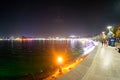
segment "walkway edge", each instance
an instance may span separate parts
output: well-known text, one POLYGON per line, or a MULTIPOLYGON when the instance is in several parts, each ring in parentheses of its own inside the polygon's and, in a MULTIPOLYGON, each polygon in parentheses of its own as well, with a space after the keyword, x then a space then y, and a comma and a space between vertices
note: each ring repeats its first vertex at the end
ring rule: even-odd
POLYGON ((94 58, 90 67, 87 72, 81 80, 86 80, 87 76, 91 73, 92 73, 92 72, 94 68, 92 65, 93 65, 97 57, 97 56, 101 49, 101 44, 99 44, 96 54, 94 58))
POLYGON ((99 50, 97 49, 100 47, 100 43, 99 45, 95 47, 95 49, 91 52, 90 53, 86 58, 84 61, 79 64, 72 70, 66 74, 57 79, 58 80, 81 80, 85 77, 83 76, 87 76, 86 75, 90 69, 91 66, 96 55, 96 54, 99 50))

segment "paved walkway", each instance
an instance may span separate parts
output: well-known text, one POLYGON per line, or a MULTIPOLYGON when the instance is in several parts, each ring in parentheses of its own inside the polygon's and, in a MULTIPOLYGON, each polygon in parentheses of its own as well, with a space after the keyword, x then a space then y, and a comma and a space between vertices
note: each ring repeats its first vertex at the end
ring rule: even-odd
POLYGON ((120 80, 120 53, 116 52, 118 51, 114 49, 116 48, 114 47, 107 46, 109 47, 104 46, 102 47, 100 43, 98 47, 98 48, 95 49, 84 61, 75 68, 68 73, 57 79, 58 80, 120 80))

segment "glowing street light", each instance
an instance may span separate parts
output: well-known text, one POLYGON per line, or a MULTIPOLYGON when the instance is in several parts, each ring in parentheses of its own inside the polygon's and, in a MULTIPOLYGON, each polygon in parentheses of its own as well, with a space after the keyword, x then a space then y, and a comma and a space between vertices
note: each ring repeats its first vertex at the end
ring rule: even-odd
POLYGON ((108 26, 107 28, 109 31, 110 33, 110 30, 112 27, 113 26, 108 26))
POLYGON ((58 57, 58 62, 61 64, 63 61, 62 57, 58 57))
POLYGON ((111 26, 106 27, 109 29, 113 27, 111 26))

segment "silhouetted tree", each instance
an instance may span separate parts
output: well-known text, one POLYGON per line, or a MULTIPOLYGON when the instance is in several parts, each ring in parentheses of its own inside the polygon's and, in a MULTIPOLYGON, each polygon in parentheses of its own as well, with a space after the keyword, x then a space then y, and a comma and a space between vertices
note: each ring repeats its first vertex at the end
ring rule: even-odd
POLYGON ((118 38, 120 37, 120 24, 116 27, 115 32, 115 37, 118 38))

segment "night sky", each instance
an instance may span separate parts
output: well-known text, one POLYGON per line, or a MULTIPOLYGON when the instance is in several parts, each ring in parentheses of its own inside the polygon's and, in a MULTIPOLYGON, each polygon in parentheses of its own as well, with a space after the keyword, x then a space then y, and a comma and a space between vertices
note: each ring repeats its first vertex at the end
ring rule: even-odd
POLYGON ((77 36, 90 35, 98 34, 102 31, 105 30, 108 25, 115 26, 120 23, 120 0, 53 0, 45 1, 47 0, 37 0, 39 1, 33 0, 1 0, 0 3, 0 36, 22 36, 37 37, 56 36, 60 36, 79 35, 77 36))

